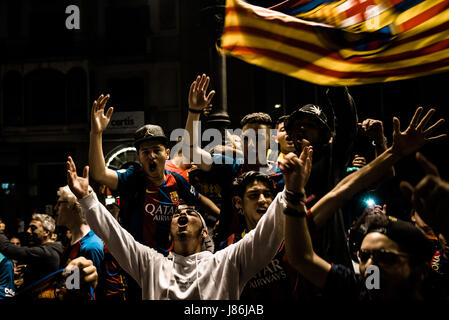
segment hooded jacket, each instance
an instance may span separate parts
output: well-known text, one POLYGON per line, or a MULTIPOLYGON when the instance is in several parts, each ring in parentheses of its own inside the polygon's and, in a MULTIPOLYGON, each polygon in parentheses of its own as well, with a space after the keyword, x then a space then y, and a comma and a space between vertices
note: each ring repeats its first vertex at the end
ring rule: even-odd
POLYGON ((124 229, 120 225, 97 199, 93 192, 80 201, 90 227, 102 239, 122 268, 135 279, 142 289, 142 298, 151 300, 168 299, 193 299, 210 300, 239 299, 246 282, 267 265, 276 254, 283 240, 284 217, 282 212, 286 206, 283 192, 277 195, 265 214, 258 223, 255 229, 250 232, 240 241, 226 248, 215 253, 204 251, 184 257, 172 252, 166 257, 153 249, 139 243, 124 229))

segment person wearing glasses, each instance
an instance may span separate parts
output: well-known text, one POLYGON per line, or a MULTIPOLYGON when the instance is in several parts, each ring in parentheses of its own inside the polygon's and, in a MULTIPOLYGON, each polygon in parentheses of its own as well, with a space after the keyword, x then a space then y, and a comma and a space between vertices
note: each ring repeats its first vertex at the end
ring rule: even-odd
POLYGON ((380 214, 367 220, 362 232, 357 239, 360 246, 358 253, 360 265, 360 276, 344 265, 330 263, 316 254, 313 248, 308 225, 320 224, 357 193, 378 181, 389 168, 403 157, 415 152, 427 143, 442 140, 447 134, 432 136, 432 132, 444 122, 443 118, 431 125, 427 125, 435 110, 431 108, 423 118, 420 118, 423 110, 420 106, 416 111, 407 129, 401 133, 399 119, 395 117, 393 121, 393 145, 371 162, 359 170, 347 176, 313 206, 308 213, 304 205, 305 193, 304 177, 300 173, 301 162, 295 154, 289 153, 280 164, 281 171, 292 170, 291 174, 284 179, 286 184, 294 185, 302 191, 296 195, 299 206, 287 208, 284 212, 286 217, 285 226, 285 243, 288 261, 296 269, 307 279, 322 290, 324 296, 334 299, 353 299, 380 298, 384 299, 407 298, 415 299, 426 298, 425 290, 421 290, 421 276, 426 273, 425 263, 430 261, 424 235, 411 224, 388 218, 380 214), (378 277, 378 285, 367 285, 371 276, 378 277))

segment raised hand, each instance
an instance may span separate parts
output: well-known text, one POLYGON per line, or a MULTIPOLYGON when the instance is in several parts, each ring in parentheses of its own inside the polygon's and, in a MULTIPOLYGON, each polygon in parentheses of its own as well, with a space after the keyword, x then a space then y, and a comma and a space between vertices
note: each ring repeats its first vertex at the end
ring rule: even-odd
POLYGON ((368 118, 363 121, 363 122, 358 124, 360 128, 364 131, 366 135, 374 140, 376 144, 379 144, 383 142, 384 136, 384 132, 383 125, 382 121, 368 118))
POLYGON ((107 127, 110 121, 113 111, 113 107, 109 107, 105 114, 104 111, 108 100, 109 100, 110 96, 108 93, 105 97, 103 94, 99 96, 98 100, 94 100, 91 111, 91 133, 102 133, 107 127))
POLYGON ((432 141, 438 141, 446 137, 446 134, 441 134, 437 136, 431 136, 432 132, 444 123, 444 119, 439 119, 438 121, 426 128, 428 122, 435 111, 435 109, 430 109, 424 117, 420 120, 423 109, 422 107, 418 107, 409 125, 405 131, 401 132, 400 129, 400 120, 396 117, 393 118, 393 138, 392 151, 399 156, 406 156, 416 151, 426 144, 432 141))
POLYGON ((207 107, 210 103, 212 99, 215 94, 214 90, 211 91, 206 95, 208 87, 210 82, 210 78, 204 74, 202 76, 198 76, 192 83, 190 87, 189 95, 188 100, 189 108, 195 110, 200 111, 207 107))
POLYGON ((69 156, 66 163, 67 169, 67 178, 68 186, 78 199, 81 199, 89 194, 89 167, 85 165, 83 172, 83 177, 78 177, 75 164, 72 158, 69 156))
POLYGON ((299 193, 305 193, 305 187, 310 176, 312 165, 312 156, 313 152, 312 148, 306 140, 303 140, 303 148, 301 153, 299 157, 294 153, 289 153, 280 161, 279 166, 284 176, 285 186, 287 190, 292 192, 299 193))

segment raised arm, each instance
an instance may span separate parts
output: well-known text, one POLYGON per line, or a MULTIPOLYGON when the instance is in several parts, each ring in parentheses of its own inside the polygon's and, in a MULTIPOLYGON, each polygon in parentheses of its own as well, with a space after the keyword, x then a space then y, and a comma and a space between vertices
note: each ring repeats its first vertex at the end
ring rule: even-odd
POLYGON ((105 185, 111 189, 116 191, 118 184, 118 176, 116 172, 106 167, 103 153, 102 142, 102 136, 103 132, 107 127, 110 121, 113 111, 113 107, 110 107, 104 114, 105 107, 110 97, 108 93, 106 96, 102 95, 96 100, 93 103, 91 113, 91 129, 90 134, 89 157, 89 161, 90 171, 93 179, 100 183, 105 185))
POLYGON ((206 151, 201 148, 200 141, 194 138, 199 134, 197 125, 200 120, 200 116, 204 108, 207 108, 211 101, 215 93, 214 89, 206 95, 207 89, 209 85, 210 78, 204 74, 201 77, 199 76, 193 81, 190 87, 188 100, 189 110, 185 128, 185 134, 183 140, 183 155, 196 164, 201 170, 208 171, 211 169, 212 161, 211 155, 206 151), (189 149, 189 155, 184 153, 189 149))
POLYGON ((306 208, 304 203, 305 195, 305 186, 307 182, 312 160, 312 151, 310 147, 304 146, 303 150, 299 158, 293 153, 288 154, 279 164, 284 176, 285 186, 287 195, 287 209, 283 211, 286 216, 284 231, 285 235, 285 246, 288 260, 291 265, 310 281, 319 287, 323 286, 325 282, 327 273, 331 270, 331 265, 321 258, 314 252, 310 235, 308 229, 306 215, 306 208))
POLYGON ((391 146, 375 159, 359 170, 347 176, 343 179, 327 194, 316 203, 311 209, 314 224, 319 228, 323 225, 330 216, 347 201, 352 198, 355 194, 371 186, 380 179, 383 178, 386 172, 391 169, 391 166, 407 155, 415 152, 427 143, 440 140, 446 137, 446 133, 436 136, 430 134, 443 123, 445 119, 440 119, 432 125, 426 126, 435 109, 429 110, 425 116, 420 119, 423 110, 420 106, 416 111, 409 125, 405 131, 401 132, 399 118, 393 117, 393 141, 391 146))
MULTIPOLYGON (((408 127, 404 132, 400 132, 400 123, 398 118, 393 118, 393 145, 378 157, 364 167, 343 179, 338 185, 315 204, 311 209, 315 225, 322 225, 333 212, 359 191, 368 186, 381 177, 385 171, 401 158, 415 151, 430 141, 435 141, 443 138, 447 135, 431 136, 430 133, 438 127, 444 120, 441 119, 426 129, 426 125, 435 110, 431 110, 420 120, 422 108, 418 108, 408 127)), ((327 276, 331 269, 331 265, 320 257, 314 252, 306 220, 305 207, 301 209, 286 211, 285 236, 287 257, 290 263, 306 278, 317 286, 321 288, 325 285, 327 276)), ((297 181, 298 188, 303 180, 299 174, 293 174, 286 177, 286 186, 292 178, 297 181)), ((291 162, 296 159, 285 159, 291 162)))
POLYGON ((27 263, 44 260, 53 255, 51 252, 43 246, 37 246, 31 247, 23 246, 19 247, 11 243, 2 230, 0 230, 0 252, 6 256, 7 258, 12 259, 18 260, 22 262, 27 263))
POLYGON ((141 265, 144 260, 145 255, 158 255, 155 251, 139 243, 124 229, 120 225, 117 221, 103 205, 99 202, 94 193, 89 191, 89 167, 85 166, 82 178, 77 175, 75 164, 71 157, 68 157, 67 166, 67 178, 68 184, 71 190, 79 200, 82 209, 91 228, 103 241, 121 267, 139 283, 141 278, 141 265))

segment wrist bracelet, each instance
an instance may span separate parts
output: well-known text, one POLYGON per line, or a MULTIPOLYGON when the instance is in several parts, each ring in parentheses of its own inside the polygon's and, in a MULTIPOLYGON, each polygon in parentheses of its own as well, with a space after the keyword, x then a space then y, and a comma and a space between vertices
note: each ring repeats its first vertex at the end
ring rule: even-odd
POLYGON ((285 197, 287 201, 293 204, 297 204, 301 202, 305 203, 305 194, 300 192, 294 192, 287 190, 285 190, 285 197))
POLYGON ((306 211, 304 210, 299 210, 288 207, 286 207, 283 212, 286 215, 293 217, 306 217, 306 211))
POLYGON ((188 108, 188 111, 195 114, 199 114, 202 113, 202 110, 198 110, 190 108, 188 108))

